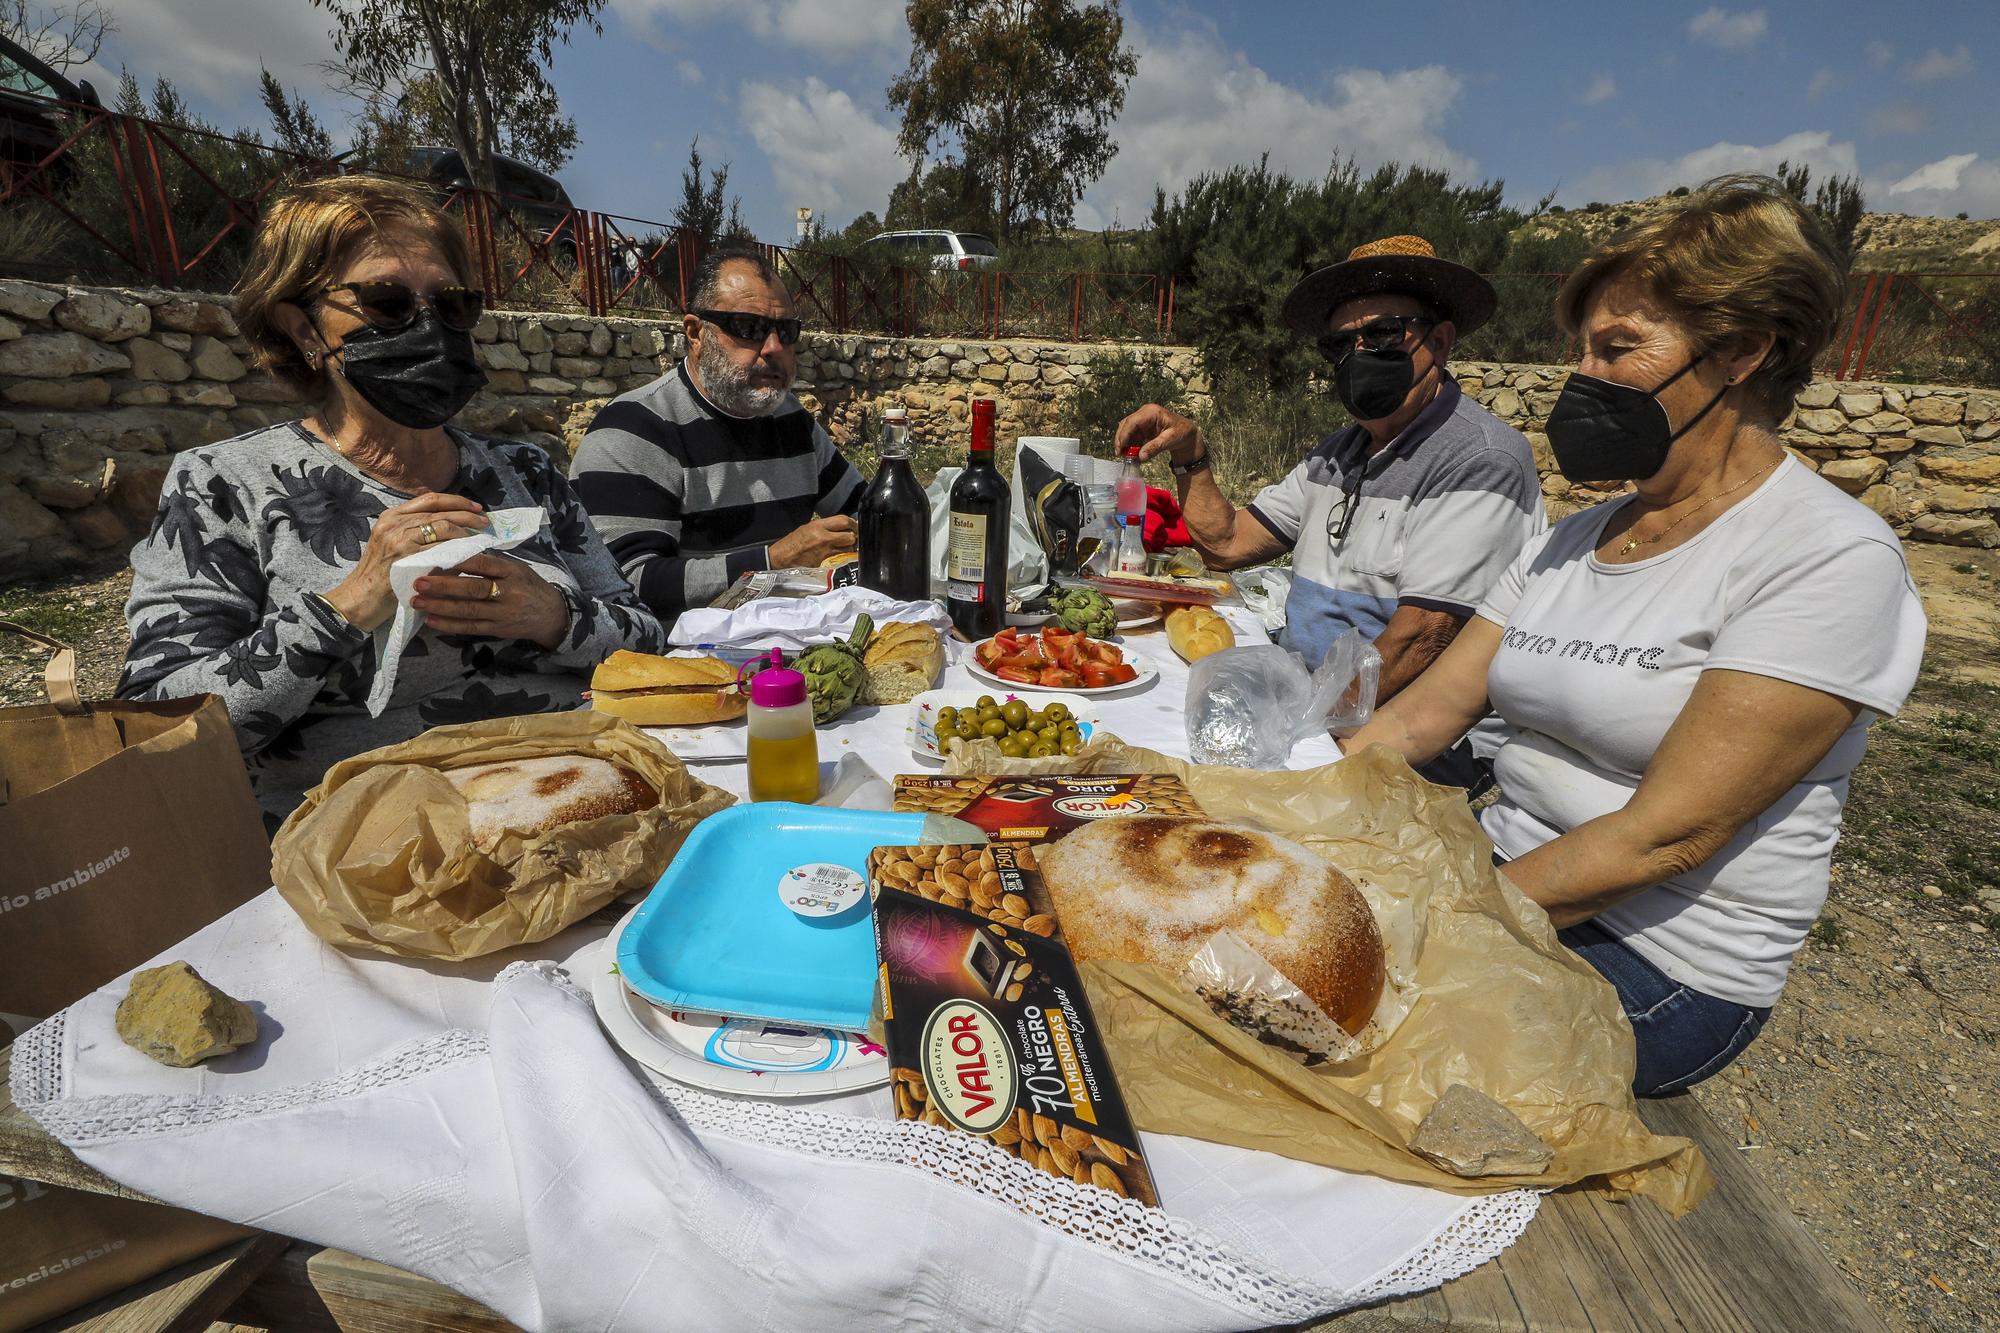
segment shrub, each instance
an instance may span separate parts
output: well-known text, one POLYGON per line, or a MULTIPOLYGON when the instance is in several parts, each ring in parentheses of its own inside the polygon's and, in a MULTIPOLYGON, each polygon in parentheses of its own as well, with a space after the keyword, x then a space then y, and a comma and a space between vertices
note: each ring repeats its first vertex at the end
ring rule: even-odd
POLYGON ((1680 198, 1688 196, 1691 192, 1689 187, 1685 185, 1679 185, 1669 192, 1670 197, 1680 198))
POLYGON ((1204 431, 1213 454, 1216 483, 1234 504, 1249 503, 1261 487, 1287 475, 1316 443, 1348 423, 1349 417, 1335 394, 1318 387, 1302 384, 1285 389, 1243 385, 1217 401, 1212 422, 1204 423, 1204 431))
POLYGON ((1065 401, 1058 415, 1057 433, 1081 440, 1086 451, 1108 457, 1119 420, 1145 403, 1157 403, 1175 412, 1187 412, 1186 387, 1160 354, 1117 351, 1094 353, 1079 374, 1077 391, 1065 401))
POLYGON ((1605 203, 1598 201, 1592 201, 1585 206, 1584 212, 1594 214, 1606 211, 1608 207, 1605 203))

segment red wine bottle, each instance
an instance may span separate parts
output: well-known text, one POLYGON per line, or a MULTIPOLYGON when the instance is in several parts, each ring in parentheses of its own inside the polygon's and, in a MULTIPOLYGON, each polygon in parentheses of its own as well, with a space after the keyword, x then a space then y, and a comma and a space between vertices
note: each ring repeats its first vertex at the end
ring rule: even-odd
POLYGON ((1011 491, 993 461, 995 402, 988 397, 972 400, 972 435, 967 467, 955 481, 950 492, 949 540, 946 565, 948 610, 955 628, 968 639, 978 641, 998 633, 1005 625, 1011 491))
POLYGON ((859 581, 863 586, 905 601, 923 601, 931 598, 930 517, 926 494, 911 468, 907 412, 899 407, 884 411, 880 444, 880 466, 858 509, 859 581))

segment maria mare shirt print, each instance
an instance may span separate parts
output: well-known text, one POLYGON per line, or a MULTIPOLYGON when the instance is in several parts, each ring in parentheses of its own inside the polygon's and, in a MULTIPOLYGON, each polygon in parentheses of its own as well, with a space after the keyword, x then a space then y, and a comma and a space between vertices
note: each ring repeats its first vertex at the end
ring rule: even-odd
POLYGON ((489 510, 534 505, 549 514, 545 529, 511 552, 559 590, 569 608, 569 631, 552 651, 527 642, 420 632, 404 652, 388 707, 376 718, 365 706, 377 667, 375 637, 346 623, 306 593, 325 594, 351 573, 381 512, 411 498, 370 478, 301 427, 290 423, 180 454, 169 468, 152 531, 133 552, 134 586, 126 614, 133 636, 119 693, 127 698, 169 698, 211 692, 224 698, 264 810, 282 817, 338 759, 409 738, 432 726, 575 707, 588 671, 615 649, 663 652, 666 631, 636 599, 556 465, 538 447, 451 430, 461 465, 446 491, 475 500, 489 510))

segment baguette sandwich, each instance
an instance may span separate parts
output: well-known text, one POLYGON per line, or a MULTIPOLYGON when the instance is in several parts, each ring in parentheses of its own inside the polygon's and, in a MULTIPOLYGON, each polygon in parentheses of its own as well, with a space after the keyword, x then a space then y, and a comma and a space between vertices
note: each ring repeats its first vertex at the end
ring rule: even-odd
POLYGON ((725 662, 709 657, 665 657, 619 650, 598 665, 591 680, 591 708, 612 714, 639 726, 703 725, 742 717, 747 710, 747 698, 736 689, 736 670, 725 662))

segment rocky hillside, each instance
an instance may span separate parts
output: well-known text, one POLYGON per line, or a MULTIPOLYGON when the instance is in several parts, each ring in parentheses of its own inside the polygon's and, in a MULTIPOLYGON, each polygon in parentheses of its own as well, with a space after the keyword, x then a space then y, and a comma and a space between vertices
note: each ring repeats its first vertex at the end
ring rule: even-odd
MULTIPOLYGON (((1857 233, 1856 268, 1864 270, 1966 270, 1991 271, 2000 268, 2000 219, 1957 219, 1873 212, 1865 214, 1857 233)), ((1526 225, 1530 235, 1551 236, 1562 231, 1580 233, 1591 242, 1602 240, 1629 225, 1649 219, 1676 201, 1671 195, 1642 200, 1596 205, 1543 216, 1526 225)))

